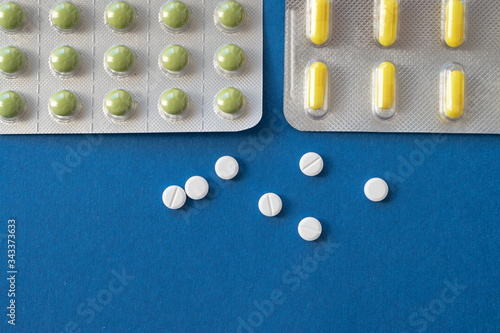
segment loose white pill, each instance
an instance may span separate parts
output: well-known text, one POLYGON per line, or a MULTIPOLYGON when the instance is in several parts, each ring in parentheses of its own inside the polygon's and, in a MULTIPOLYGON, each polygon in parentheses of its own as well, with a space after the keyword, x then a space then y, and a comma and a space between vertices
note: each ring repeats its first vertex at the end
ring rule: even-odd
POLYGON ((364 191, 365 194, 368 199, 374 202, 378 202, 382 201, 388 196, 389 190, 388 184, 383 179, 379 178, 375 178, 371 179, 365 184, 364 191))
POLYGON ((165 205, 167 207, 174 210, 182 208, 186 202, 186 195, 185 190, 178 186, 171 186, 167 188, 164 190, 162 198, 165 205))
POLYGON ((300 163, 300 168, 303 173, 308 176, 313 177, 319 175, 322 171, 324 167, 324 162, 322 158, 319 154, 312 152, 306 154, 301 158, 300 163))
POLYGON ((196 176, 189 178, 185 185, 185 191, 188 197, 194 200, 200 200, 206 197, 209 191, 209 185, 205 178, 199 176, 196 176))
POLYGON ((320 222, 320 221, 315 218, 311 217, 306 217, 299 223, 298 228, 298 232, 301 238, 302 238, 307 241, 314 241, 318 239, 321 235, 322 231, 322 226, 320 222))
POLYGON ((268 193, 263 195, 260 199, 258 204, 260 212, 264 215, 268 217, 272 217, 276 216, 281 212, 282 208, 282 202, 281 198, 277 195, 273 193, 268 193))
POLYGON ((216 163, 215 168, 216 173, 221 179, 228 180, 234 179, 238 174, 239 172, 239 165, 236 159, 230 156, 224 156, 219 159, 216 163))

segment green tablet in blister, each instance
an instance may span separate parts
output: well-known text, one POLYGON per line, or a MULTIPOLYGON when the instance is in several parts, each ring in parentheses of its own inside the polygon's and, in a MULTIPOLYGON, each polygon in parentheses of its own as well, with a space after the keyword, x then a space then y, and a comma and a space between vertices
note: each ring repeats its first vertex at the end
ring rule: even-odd
POLYGON ((226 30, 233 32, 239 30, 243 23, 245 19, 245 10, 243 6, 239 2, 230 0, 223 3, 217 8, 216 13, 216 17, 221 27, 226 30))
POLYGON ((187 29, 189 25, 190 19, 190 11, 187 5, 180 1, 170 1, 163 7, 160 14, 162 23, 166 29, 172 32, 181 32, 187 29))
POLYGON ((0 119, 7 122, 12 122, 17 120, 21 115, 25 109, 25 103, 22 97, 17 93, 13 91, 6 91, 0 93, 0 119))
POLYGON ((64 46, 57 48, 51 53, 50 60, 50 66, 53 71, 57 76, 66 77, 70 77, 74 75, 78 67, 79 61, 79 56, 77 51, 73 48, 69 46, 64 46))
POLYGON ((16 3, 12 2, 8 2, 0 4, 0 29, 6 32, 15 32, 22 28, 24 21, 25 17, 23 9, 16 3))
POLYGON ((81 16, 79 8, 73 3, 69 1, 65 1, 57 4, 53 7, 50 13, 50 19, 53 27, 57 30, 61 32, 67 33, 75 31, 78 27, 80 23, 81 16))
POLYGON ((217 53, 216 56, 216 67, 222 74, 231 76, 235 75, 240 74, 242 69, 245 62, 245 54, 243 50, 238 46, 233 44, 223 46, 217 53))
POLYGON ((160 59, 161 68, 168 74, 175 76, 179 76, 184 75, 186 71, 189 63, 189 54, 187 50, 183 47, 179 45, 171 45, 166 48, 162 53, 160 59))
POLYGON ((105 17, 105 21, 107 26, 111 29, 116 32, 128 32, 134 27, 136 19, 136 13, 134 8, 128 2, 124 1, 117 1, 108 6, 106 10, 105 17))
POLYGON ((226 88, 219 92, 216 98, 216 110, 219 115, 224 118, 229 119, 235 119, 239 117, 243 111, 245 100, 243 93, 239 90, 231 87, 232 88, 226 88))
POLYGON ((51 113, 56 119, 64 121, 69 121, 75 117, 80 107, 79 101, 76 95, 70 91, 66 90, 63 90, 56 93, 50 98, 49 107, 51 113))
POLYGON ((134 100, 132 96, 129 92, 122 89, 117 90, 113 91, 106 96, 104 103, 104 108, 106 115, 112 119, 117 120, 124 120, 128 119, 131 115, 134 108, 134 100))
POLYGON ((0 50, 0 73, 9 78, 13 78, 17 77, 22 73, 26 66, 26 57, 24 53, 19 49, 13 46, 9 46, 0 50))
POLYGON ((123 45, 118 45, 120 46, 115 46, 108 50, 107 54, 106 52, 105 63, 106 69, 114 76, 118 76, 122 77, 129 76, 133 72, 135 65, 135 56, 133 51, 129 48, 123 45))
POLYGON ((162 94, 160 101, 160 108, 161 114, 164 118, 175 119, 173 120, 185 118, 189 103, 188 97, 186 93, 180 89, 176 88, 167 91, 162 94))

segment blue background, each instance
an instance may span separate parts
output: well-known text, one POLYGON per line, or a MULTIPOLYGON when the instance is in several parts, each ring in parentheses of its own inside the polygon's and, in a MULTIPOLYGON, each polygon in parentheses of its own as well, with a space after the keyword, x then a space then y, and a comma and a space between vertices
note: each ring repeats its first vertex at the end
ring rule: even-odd
POLYGON ((285 122, 282 111, 283 71, 284 1, 265 1, 265 50, 264 119, 255 129, 235 134, 64 136, 0 136, 1 189, 0 212, 1 269, 0 290, 0 331, 5 332, 485 332, 500 331, 499 308, 500 136, 299 133, 285 122), (190 201, 183 211, 170 211, 162 205, 161 192, 171 184, 182 185, 192 175, 206 176, 213 188, 208 199, 197 203, 190 201), (8 218, 17 220, 17 327, 7 325, 6 239, 8 218), (327 167, 319 178, 304 177, 297 166, 301 155, 312 150, 324 155, 327 167), (363 185, 368 179, 377 176, 387 178, 391 191, 389 199, 374 205, 363 196, 363 185), (222 155, 233 155, 241 162, 241 175, 228 183, 217 178, 213 170, 214 162, 222 155), (298 222, 308 215, 322 220, 324 231, 321 241, 312 243, 301 240, 296 231, 298 222), (285 208, 278 218, 264 218, 257 209, 258 198, 269 190, 280 194, 285 208), (92 308, 88 302, 97 297, 101 303, 92 308), (115 277, 124 273, 130 277, 121 282, 115 277))

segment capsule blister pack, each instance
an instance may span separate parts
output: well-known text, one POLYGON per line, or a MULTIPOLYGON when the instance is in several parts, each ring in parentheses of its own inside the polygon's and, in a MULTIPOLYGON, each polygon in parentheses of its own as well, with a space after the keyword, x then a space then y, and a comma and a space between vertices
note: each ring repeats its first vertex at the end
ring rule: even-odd
POLYGON ((79 0, 65 1, 15 0, 0 2, 0 134, 132 133, 203 132, 231 132, 245 130, 256 125, 262 117, 263 53, 263 23, 262 0, 138 0, 116 1, 79 0))
POLYGON ((500 0, 286 0, 286 18, 284 110, 288 122, 297 129, 303 131, 363 132, 410 132, 500 134, 500 0))

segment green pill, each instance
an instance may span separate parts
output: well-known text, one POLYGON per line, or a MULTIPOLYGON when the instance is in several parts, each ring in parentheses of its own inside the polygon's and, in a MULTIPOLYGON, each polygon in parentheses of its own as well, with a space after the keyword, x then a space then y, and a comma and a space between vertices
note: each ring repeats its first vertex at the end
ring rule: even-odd
POLYGON ((132 50, 125 46, 120 45, 112 47, 107 53, 105 61, 107 67, 113 75, 122 76, 126 76, 130 75, 134 68, 135 60, 135 56, 132 50))
POLYGON ((108 6, 105 13, 106 23, 112 30, 119 32, 124 32, 128 31, 132 29, 134 25, 136 16, 134 8, 127 2, 123 1, 118 1, 108 6))
POLYGON ((189 54, 187 50, 183 47, 179 45, 170 45, 162 52, 160 61, 163 69, 168 73, 176 75, 181 75, 187 67, 189 63, 189 54))
POLYGON ((67 90, 63 90, 56 93, 50 98, 49 107, 54 116, 61 119, 67 119, 71 118, 75 116, 79 108, 79 103, 78 99, 75 94, 67 90))
POLYGON ((0 93, 0 116, 3 120, 8 121, 14 121, 21 115, 25 108, 24 100, 20 95, 15 92, 11 91, 8 91, 0 93))
POLYGON ((233 44, 229 44, 221 48, 218 52, 216 58, 218 66, 224 71, 229 72, 233 72, 233 73, 237 72, 241 69, 244 64, 245 60, 245 54, 243 50, 238 46, 233 44))
POLYGON ((67 1, 59 3, 51 10, 50 17, 52 23, 55 28, 60 31, 65 32, 69 32, 73 31, 77 28, 80 23, 80 17, 81 17, 79 8, 71 2, 67 1))
POLYGON ((245 12, 244 8, 241 4, 236 1, 226 1, 219 6, 216 12, 217 19, 224 29, 225 28, 231 30, 237 29, 244 22, 245 16, 245 12))
POLYGON ((0 28, 5 31, 10 32, 14 32, 18 30, 23 26, 24 20, 24 12, 22 8, 17 4, 13 2, 7 2, 0 5, 0 28))
POLYGON ((179 32, 187 28, 189 21, 190 17, 190 13, 189 9, 183 2, 179 1, 171 1, 164 6, 161 11, 161 18, 163 23, 166 28, 170 30, 179 32))
POLYGON ((160 102, 161 108, 164 112, 169 118, 179 118, 184 114, 188 107, 188 97, 186 93, 179 89, 175 88, 165 92, 161 97, 160 102))
POLYGON ((241 91, 235 88, 226 88, 219 92, 216 98, 216 102, 217 108, 220 112, 220 115, 226 118, 234 119, 243 109, 245 100, 244 96, 241 91))
POLYGON ((52 53, 50 57, 50 65, 53 70, 57 75, 64 76, 72 76, 77 68, 79 63, 79 56, 76 50, 69 46, 63 46, 55 49, 52 53))
POLYGON ((128 92, 124 90, 120 89, 111 92, 106 96, 104 104, 105 104, 105 109, 108 115, 115 119, 126 118, 130 115, 134 107, 134 101, 132 95, 128 92))
POLYGON ((25 67, 26 61, 25 56, 23 52, 17 48, 12 46, 8 46, 0 50, 0 72, 8 77, 15 77, 23 71, 25 67))

